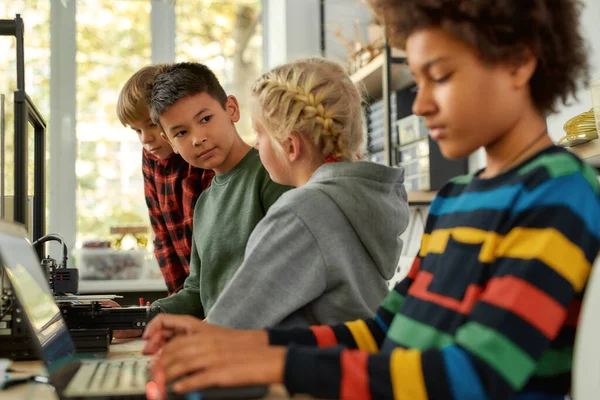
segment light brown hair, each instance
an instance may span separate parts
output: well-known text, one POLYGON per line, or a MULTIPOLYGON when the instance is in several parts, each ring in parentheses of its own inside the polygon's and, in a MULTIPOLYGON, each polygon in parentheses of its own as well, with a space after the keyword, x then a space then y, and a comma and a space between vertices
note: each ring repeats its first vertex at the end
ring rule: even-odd
POLYGON ((121 123, 125 126, 129 125, 133 122, 148 117, 150 112, 148 104, 152 90, 153 82, 156 76, 167 68, 169 64, 156 64, 143 67, 131 76, 124 85, 120 92, 117 104, 117 115, 121 123))

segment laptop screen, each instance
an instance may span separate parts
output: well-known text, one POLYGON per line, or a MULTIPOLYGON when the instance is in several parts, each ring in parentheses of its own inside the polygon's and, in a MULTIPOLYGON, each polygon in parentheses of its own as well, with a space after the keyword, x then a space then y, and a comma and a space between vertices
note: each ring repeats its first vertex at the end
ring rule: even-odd
POLYGON ((60 359, 66 359, 75 354, 75 348, 67 327, 59 309, 55 303, 45 274, 42 270, 36 254, 30 244, 25 238, 9 234, 4 232, 0 232, 0 260, 9 279, 18 300, 21 305, 27 320, 37 340, 41 349, 41 355, 52 373, 51 366, 60 359))

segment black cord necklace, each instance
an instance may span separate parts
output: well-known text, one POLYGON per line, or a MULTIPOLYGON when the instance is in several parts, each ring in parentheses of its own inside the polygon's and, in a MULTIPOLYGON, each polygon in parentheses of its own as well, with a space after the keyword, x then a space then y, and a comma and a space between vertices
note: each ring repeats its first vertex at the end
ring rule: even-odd
POLYGON ((506 170, 510 167, 524 154, 534 145, 544 137, 547 135, 547 127, 544 130, 529 143, 511 159, 501 167, 495 175, 498 175, 506 170))

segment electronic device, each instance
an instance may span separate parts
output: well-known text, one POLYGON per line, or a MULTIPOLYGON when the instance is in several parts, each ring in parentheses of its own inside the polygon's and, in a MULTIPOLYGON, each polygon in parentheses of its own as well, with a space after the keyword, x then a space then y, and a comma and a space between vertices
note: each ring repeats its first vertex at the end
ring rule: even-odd
MULTIPOLYGON (((134 357, 118 360, 94 359, 83 359, 77 355, 73 341, 61 312, 55 301, 45 275, 39 267, 39 262, 33 249, 27 240, 22 236, 6 230, 6 223, 0 223, 0 263, 4 268, 5 273, 23 310, 21 317, 28 327, 28 333, 46 366, 50 376, 50 381, 56 388, 61 399, 146 399, 146 385, 149 380, 148 369, 149 358, 144 357, 134 357)), ((234 399, 263 397, 267 392, 267 386, 254 386, 235 388, 215 388, 195 393, 195 397, 206 399, 234 399)))
POLYGON ((60 296, 55 298, 58 305, 67 324, 70 329, 94 329, 100 327, 112 330, 121 330, 144 329, 148 323, 158 312, 157 308, 149 306, 106 307, 102 303, 118 296, 60 296))
MULTIPOLYGON (((19 230, 25 229, 23 235, 33 241, 43 271, 54 294, 78 293, 78 269, 67 267, 68 250, 60 234, 46 234, 46 156, 45 145, 46 123, 41 114, 25 91, 24 26, 22 19, 18 13, 14 19, 0 19, 0 36, 15 36, 16 62, 16 79, 17 85, 14 95, 14 196, 5 196, 4 186, 5 176, 4 170, 5 158, 5 121, 4 94, 0 96, 0 220, 8 219, 23 224, 19 230), (46 255, 44 244, 49 241, 59 241, 62 246, 62 259, 58 261, 46 255), (33 138, 33 170, 29 169, 30 153, 29 138, 33 138), (33 175, 33 196, 30 196, 29 178, 33 175)), ((61 309, 65 314, 69 328, 78 330, 73 335, 77 349, 83 351, 94 349, 107 351, 107 339, 110 343, 112 330, 133 324, 145 325, 149 319, 147 310, 108 311, 95 305, 82 306, 78 301, 70 303, 61 303, 61 309), (85 313, 92 318, 88 319, 82 317, 85 313), (71 311, 71 306, 77 305, 77 309, 71 311), (84 312, 83 307, 91 308, 84 312)), ((15 360, 34 359, 35 355, 22 318, 22 308, 0 268, 0 356, 15 360)))
MULTIPOLYGON (((37 357, 33 344, 27 332, 26 324, 23 319, 23 310, 9 282, 5 279, 4 271, 0 269, 0 356, 16 360, 31 360, 37 357)), ((40 264, 41 271, 45 275, 53 293, 60 295, 65 292, 77 291, 78 285, 78 271, 73 268, 66 268, 68 251, 60 235, 52 234, 41 237, 34 245, 39 247, 46 242, 52 240, 60 241, 62 248, 62 261, 58 262, 49 256, 44 257, 40 264)), ((72 325, 68 325, 72 330, 72 337, 79 352, 100 354, 108 352, 112 336, 112 328, 106 324, 81 324, 76 320, 72 325)), ((26 230, 13 224, 12 228, 17 234, 26 235, 26 230)), ((63 309, 68 310, 69 306, 65 304, 63 309)), ((12 226, 4 222, 2 226, 12 226)))
POLYGON ((56 241, 61 244, 62 258, 59 262, 47 255, 41 260, 41 268, 46 271, 51 290, 54 294, 71 293, 78 293, 79 274, 77 268, 67 268, 68 254, 68 249, 61 234, 48 234, 33 242, 33 246, 38 248, 38 254, 43 254, 43 244, 49 241, 56 241))
MULTIPOLYGON (((144 329, 150 320, 158 313, 158 309, 148 306, 116 307, 105 306, 107 301, 114 301, 122 296, 110 295, 74 295, 78 287, 78 270, 66 267, 68 251, 59 234, 50 234, 39 239, 34 245, 53 240, 61 242, 63 249, 61 262, 47 256, 40 263, 41 271, 46 277, 54 298, 69 329, 78 352, 99 354, 107 353, 115 330, 144 329)), ((28 336, 22 316, 23 311, 10 284, 4 278, 3 271, 0 270, 0 356, 16 360, 28 360, 35 359, 36 355, 28 336)))

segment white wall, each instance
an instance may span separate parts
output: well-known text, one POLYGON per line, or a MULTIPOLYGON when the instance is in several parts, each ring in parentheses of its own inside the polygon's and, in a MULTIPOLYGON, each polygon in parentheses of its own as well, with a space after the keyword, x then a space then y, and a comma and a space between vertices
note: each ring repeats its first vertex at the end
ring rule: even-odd
MULTIPOLYGON (((583 0, 585 7, 582 14, 582 26, 583 34, 589 46, 589 56, 591 67, 591 80, 600 79, 600 0, 583 0)), ((555 141, 564 136, 563 125, 570 119, 580 113, 588 111, 592 108, 591 91, 586 88, 581 88, 577 94, 577 100, 573 100, 571 106, 561 106, 558 113, 549 117, 548 122, 549 131, 552 138, 555 141)))
POLYGON ((266 14, 265 45, 266 58, 265 69, 268 69, 291 60, 318 55, 320 54, 319 0, 264 0, 264 9, 266 14))
MULTIPOLYGON (((50 47, 50 112, 48 145, 50 154, 48 182, 50 186, 48 204, 49 210, 47 232, 59 232, 63 237, 69 249, 74 248, 76 235, 76 201, 77 179, 74 166, 77 155, 76 124, 76 75, 75 71, 76 57, 75 20, 76 5, 74 1, 63 5, 62 0, 51 0, 51 21, 50 30, 51 38, 50 47)), ((57 257, 59 253, 51 253, 52 257, 57 257)), ((71 257, 68 266, 73 266, 71 257)))
POLYGON ((265 60, 265 70, 269 69, 285 61, 287 50, 285 28, 286 21, 285 12, 286 0, 265 0, 263 4, 263 9, 265 13, 264 21, 265 33, 263 37, 265 60))

